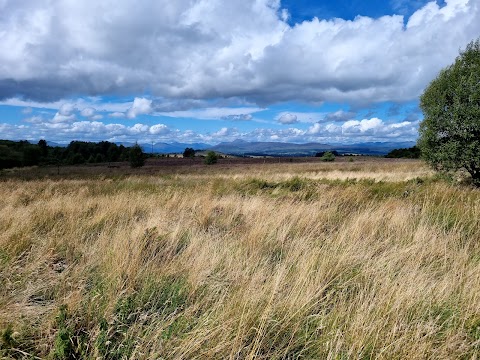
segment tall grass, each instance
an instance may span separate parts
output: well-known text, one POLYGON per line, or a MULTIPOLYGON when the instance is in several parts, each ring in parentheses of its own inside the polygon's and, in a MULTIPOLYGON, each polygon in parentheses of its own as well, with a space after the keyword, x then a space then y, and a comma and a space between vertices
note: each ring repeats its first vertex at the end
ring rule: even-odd
POLYGON ((140 359, 307 359, 478 358, 480 351, 480 192, 466 187, 456 187, 435 179, 418 163, 382 166, 368 163, 362 164, 341 164, 330 171, 323 165, 300 164, 253 166, 245 176, 241 168, 221 172, 128 177, 73 180, 4 181, 0 183, 0 329, 2 333, 0 354, 5 357, 140 359))

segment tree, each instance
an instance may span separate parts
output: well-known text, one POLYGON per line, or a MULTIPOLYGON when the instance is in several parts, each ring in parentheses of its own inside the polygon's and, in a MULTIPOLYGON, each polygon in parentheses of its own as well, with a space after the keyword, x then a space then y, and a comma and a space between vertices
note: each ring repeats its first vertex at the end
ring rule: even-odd
POLYGON ((205 164, 210 165, 217 163, 218 159, 218 158, 217 154, 213 151, 209 151, 206 156, 205 160, 205 164))
POLYGON ((335 156, 332 152, 328 151, 326 152, 325 152, 321 158, 322 161, 327 162, 333 162, 335 160, 335 156))
POLYGON ((129 159, 131 168, 136 168, 144 166, 145 162, 145 157, 143 151, 139 145, 135 144, 130 150, 129 159))
POLYGON ((464 169, 470 174, 475 185, 480 187, 480 38, 468 44, 465 50, 456 59, 454 63, 441 71, 437 77, 429 85, 420 98, 420 106, 424 114, 424 119, 420 124, 418 145, 424 158, 434 169, 444 172, 449 172, 464 169))
POLYGON ((389 152, 385 157, 388 158, 401 158, 416 159, 420 158, 421 154, 420 149, 416 146, 414 146, 410 148, 404 148, 394 149, 389 152))
POLYGON ((195 150, 192 148, 187 147, 187 149, 186 147, 183 153, 183 157, 186 158, 193 158, 195 155, 195 150))
POLYGON ((41 156, 45 158, 48 154, 48 146, 46 140, 42 139, 40 140, 39 140, 38 144, 37 144, 40 149, 41 156))

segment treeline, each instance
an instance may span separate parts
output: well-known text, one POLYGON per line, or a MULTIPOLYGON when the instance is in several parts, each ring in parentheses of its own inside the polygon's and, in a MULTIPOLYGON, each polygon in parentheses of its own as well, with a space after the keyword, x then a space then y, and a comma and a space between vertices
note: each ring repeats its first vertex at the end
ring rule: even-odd
POLYGON ((107 162, 128 161, 131 153, 131 148, 106 141, 96 143, 92 142, 72 141, 67 147, 53 146, 49 146, 45 140, 40 140, 37 144, 33 144, 27 141, 18 141, 0 140, 0 169, 18 167, 40 165, 71 165, 89 163, 100 163, 107 162))
POLYGON ((410 148, 405 148, 395 149, 389 152, 385 157, 388 158, 403 158, 416 159, 420 158, 421 153, 419 148, 416 146, 414 146, 410 148))

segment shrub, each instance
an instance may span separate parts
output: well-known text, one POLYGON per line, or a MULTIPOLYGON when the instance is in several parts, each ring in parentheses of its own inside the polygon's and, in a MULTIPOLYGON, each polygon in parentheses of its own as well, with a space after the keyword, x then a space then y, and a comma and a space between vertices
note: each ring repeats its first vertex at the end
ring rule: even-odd
POLYGON ((136 168, 144 166, 145 162, 145 156, 142 149, 141 148, 138 144, 135 144, 130 150, 129 159, 131 168, 136 168))
POLYGON ((184 151, 183 153, 183 157, 186 158, 193 158, 195 155, 195 150, 192 148, 187 147, 184 151))
POLYGON ((325 152, 321 158, 322 161, 329 162, 333 162, 335 160, 335 156, 332 152, 328 151, 329 152, 325 152))
POLYGON ((205 164, 210 165, 217 163, 218 159, 218 155, 213 151, 209 151, 206 156, 205 160, 205 164))

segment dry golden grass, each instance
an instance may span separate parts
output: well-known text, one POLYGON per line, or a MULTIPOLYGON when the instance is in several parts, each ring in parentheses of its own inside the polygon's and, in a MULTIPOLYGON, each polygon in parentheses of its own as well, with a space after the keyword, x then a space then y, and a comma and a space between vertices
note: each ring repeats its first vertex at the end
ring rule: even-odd
POLYGON ((0 329, 3 333, 0 354, 7 358, 38 358, 183 359, 476 359, 480 353, 480 191, 466 187, 456 187, 435 179, 420 162, 377 163, 375 162, 330 164, 262 164, 185 174, 71 180, 0 181, 0 329))

